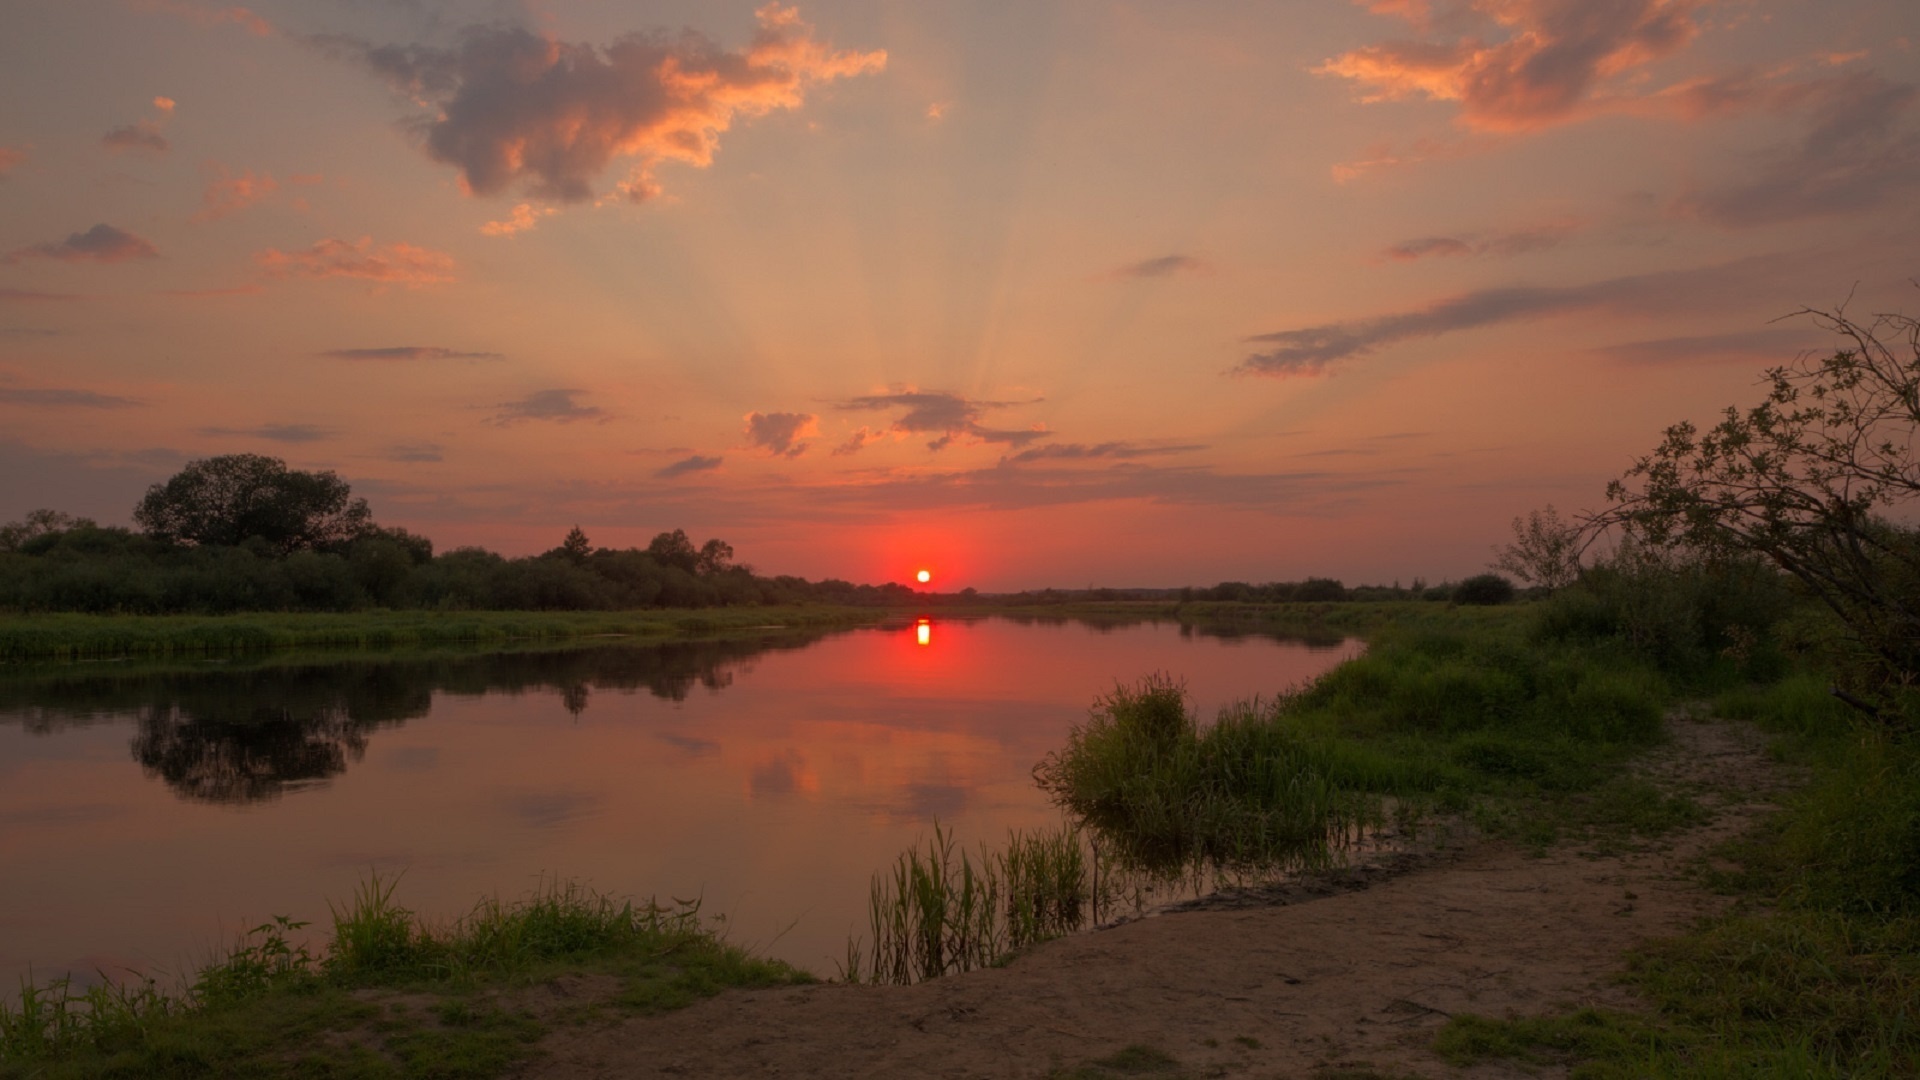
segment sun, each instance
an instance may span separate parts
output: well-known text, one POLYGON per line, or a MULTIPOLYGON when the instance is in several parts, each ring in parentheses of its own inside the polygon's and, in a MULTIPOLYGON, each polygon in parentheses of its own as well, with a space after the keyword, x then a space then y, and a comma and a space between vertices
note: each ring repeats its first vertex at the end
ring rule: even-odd
POLYGON ((932 575, 929 570, 923 569, 917 572, 916 578, 919 583, 925 584, 931 581, 932 575))

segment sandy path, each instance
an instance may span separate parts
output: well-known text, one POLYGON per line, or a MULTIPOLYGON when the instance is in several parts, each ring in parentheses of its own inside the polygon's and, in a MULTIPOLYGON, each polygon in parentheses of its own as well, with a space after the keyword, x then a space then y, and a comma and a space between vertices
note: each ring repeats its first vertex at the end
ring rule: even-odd
POLYGON ((1399 873, 1357 872, 1341 888, 1292 889, 1260 906, 1173 913, 1053 942, 1003 967, 909 987, 824 986, 727 994, 673 1014, 553 1033, 522 1077, 1039 1077, 1144 1042, 1175 1056, 1187 1075, 1308 1076, 1328 1067, 1421 1077, 1507 1076, 1500 1066, 1458 1071, 1439 1062, 1428 1049, 1433 1031, 1452 1013, 1532 1014, 1584 1004, 1632 1008, 1633 996, 1611 982, 1626 948, 1680 930, 1718 902, 1681 875, 1689 860, 1747 825, 1780 781, 1752 730, 1732 724, 1680 722, 1672 744, 1642 763, 1647 776, 1705 791, 1715 819, 1650 849, 1612 857, 1563 848, 1541 859, 1491 843, 1399 873))

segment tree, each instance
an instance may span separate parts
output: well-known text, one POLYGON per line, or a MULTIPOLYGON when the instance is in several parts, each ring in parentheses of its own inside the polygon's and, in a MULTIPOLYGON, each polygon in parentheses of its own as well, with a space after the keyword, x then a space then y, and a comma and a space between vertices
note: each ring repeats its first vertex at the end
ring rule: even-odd
POLYGON ((1492 569, 1504 571, 1525 584, 1557 590, 1578 580, 1585 541, 1584 532, 1578 523, 1563 521, 1550 503, 1542 510, 1534 510, 1524 517, 1515 517, 1512 522, 1514 542, 1496 549, 1498 557, 1491 565, 1492 569))
POLYGON ((675 567, 694 574, 701 556, 683 529, 675 529, 670 533, 664 532, 657 535, 649 544, 647 552, 655 561, 664 566, 675 567))
POLYGON ((17 551, 27 542, 41 536, 78 528, 92 528, 97 527, 93 520, 50 509, 38 509, 28 513, 21 521, 0 525, 0 552, 17 551))
POLYGON ((326 550, 340 547, 373 526, 366 500, 351 498, 350 486, 331 471, 311 472, 291 470, 279 459, 253 454, 236 454, 196 460, 164 483, 152 485, 134 512, 134 520, 153 538, 176 544, 234 546, 257 538, 283 554, 299 550, 326 550))
POLYGON ((592 551, 591 543, 582 529, 576 523, 567 534, 559 550, 562 557, 577 565, 583 565, 592 551))
POLYGON ((696 565, 697 572, 703 576, 711 576, 720 574, 731 568, 734 555, 733 546, 714 537, 708 540, 700 549, 696 565))
POLYGON ((1920 533, 1883 515, 1920 497, 1920 318, 1882 314, 1863 324, 1837 312, 1799 312, 1844 339, 1830 356, 1806 356, 1765 373, 1766 400, 1744 411, 1730 406, 1706 432, 1687 422, 1668 428, 1660 445, 1608 488, 1613 507, 1591 520, 1597 528, 1618 524, 1643 541, 1660 546, 1685 546, 1704 554, 1727 550, 1759 554, 1796 579, 1831 610, 1866 657, 1867 690, 1884 705, 1895 688, 1913 685, 1920 672, 1920 533))

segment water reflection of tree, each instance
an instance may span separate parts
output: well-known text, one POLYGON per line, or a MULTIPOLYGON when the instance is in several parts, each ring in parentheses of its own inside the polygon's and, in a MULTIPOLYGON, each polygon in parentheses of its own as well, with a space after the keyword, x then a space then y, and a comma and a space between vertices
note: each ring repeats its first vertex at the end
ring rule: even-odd
POLYGON ((247 804, 326 782, 363 758, 373 731, 427 715, 435 692, 462 694, 552 692, 576 719, 587 710, 593 691, 646 692, 666 700, 683 701, 697 686, 718 692, 731 684, 735 668, 768 651, 802 648, 826 636, 821 631, 756 638, 643 645, 627 643, 549 651, 293 663, 267 656, 247 668, 149 670, 85 676, 66 670, 31 678, 0 681, 0 712, 23 716, 27 730, 41 735, 92 722, 135 720, 131 754, 149 775, 160 778, 185 799, 247 804))

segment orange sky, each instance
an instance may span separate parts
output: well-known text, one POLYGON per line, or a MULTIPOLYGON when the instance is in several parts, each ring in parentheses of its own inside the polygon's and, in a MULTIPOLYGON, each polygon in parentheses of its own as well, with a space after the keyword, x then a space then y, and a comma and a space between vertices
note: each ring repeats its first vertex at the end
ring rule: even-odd
POLYGON ((1439 578, 1478 572, 1512 516, 1544 503, 1586 508, 1666 424, 1755 397, 1758 372, 1824 340, 1791 311, 1849 303, 1853 313, 1920 308, 1920 10, 1907 0, 1404 0, 1150 3, 658 2, 74 0, 9 7, 0 67, 0 521, 46 505, 125 524, 142 489, 195 457, 250 450, 341 473, 387 523, 518 554, 551 547, 576 522, 601 545, 641 544, 664 528, 728 539, 760 571, 880 581, 930 565, 947 588, 1439 578))

